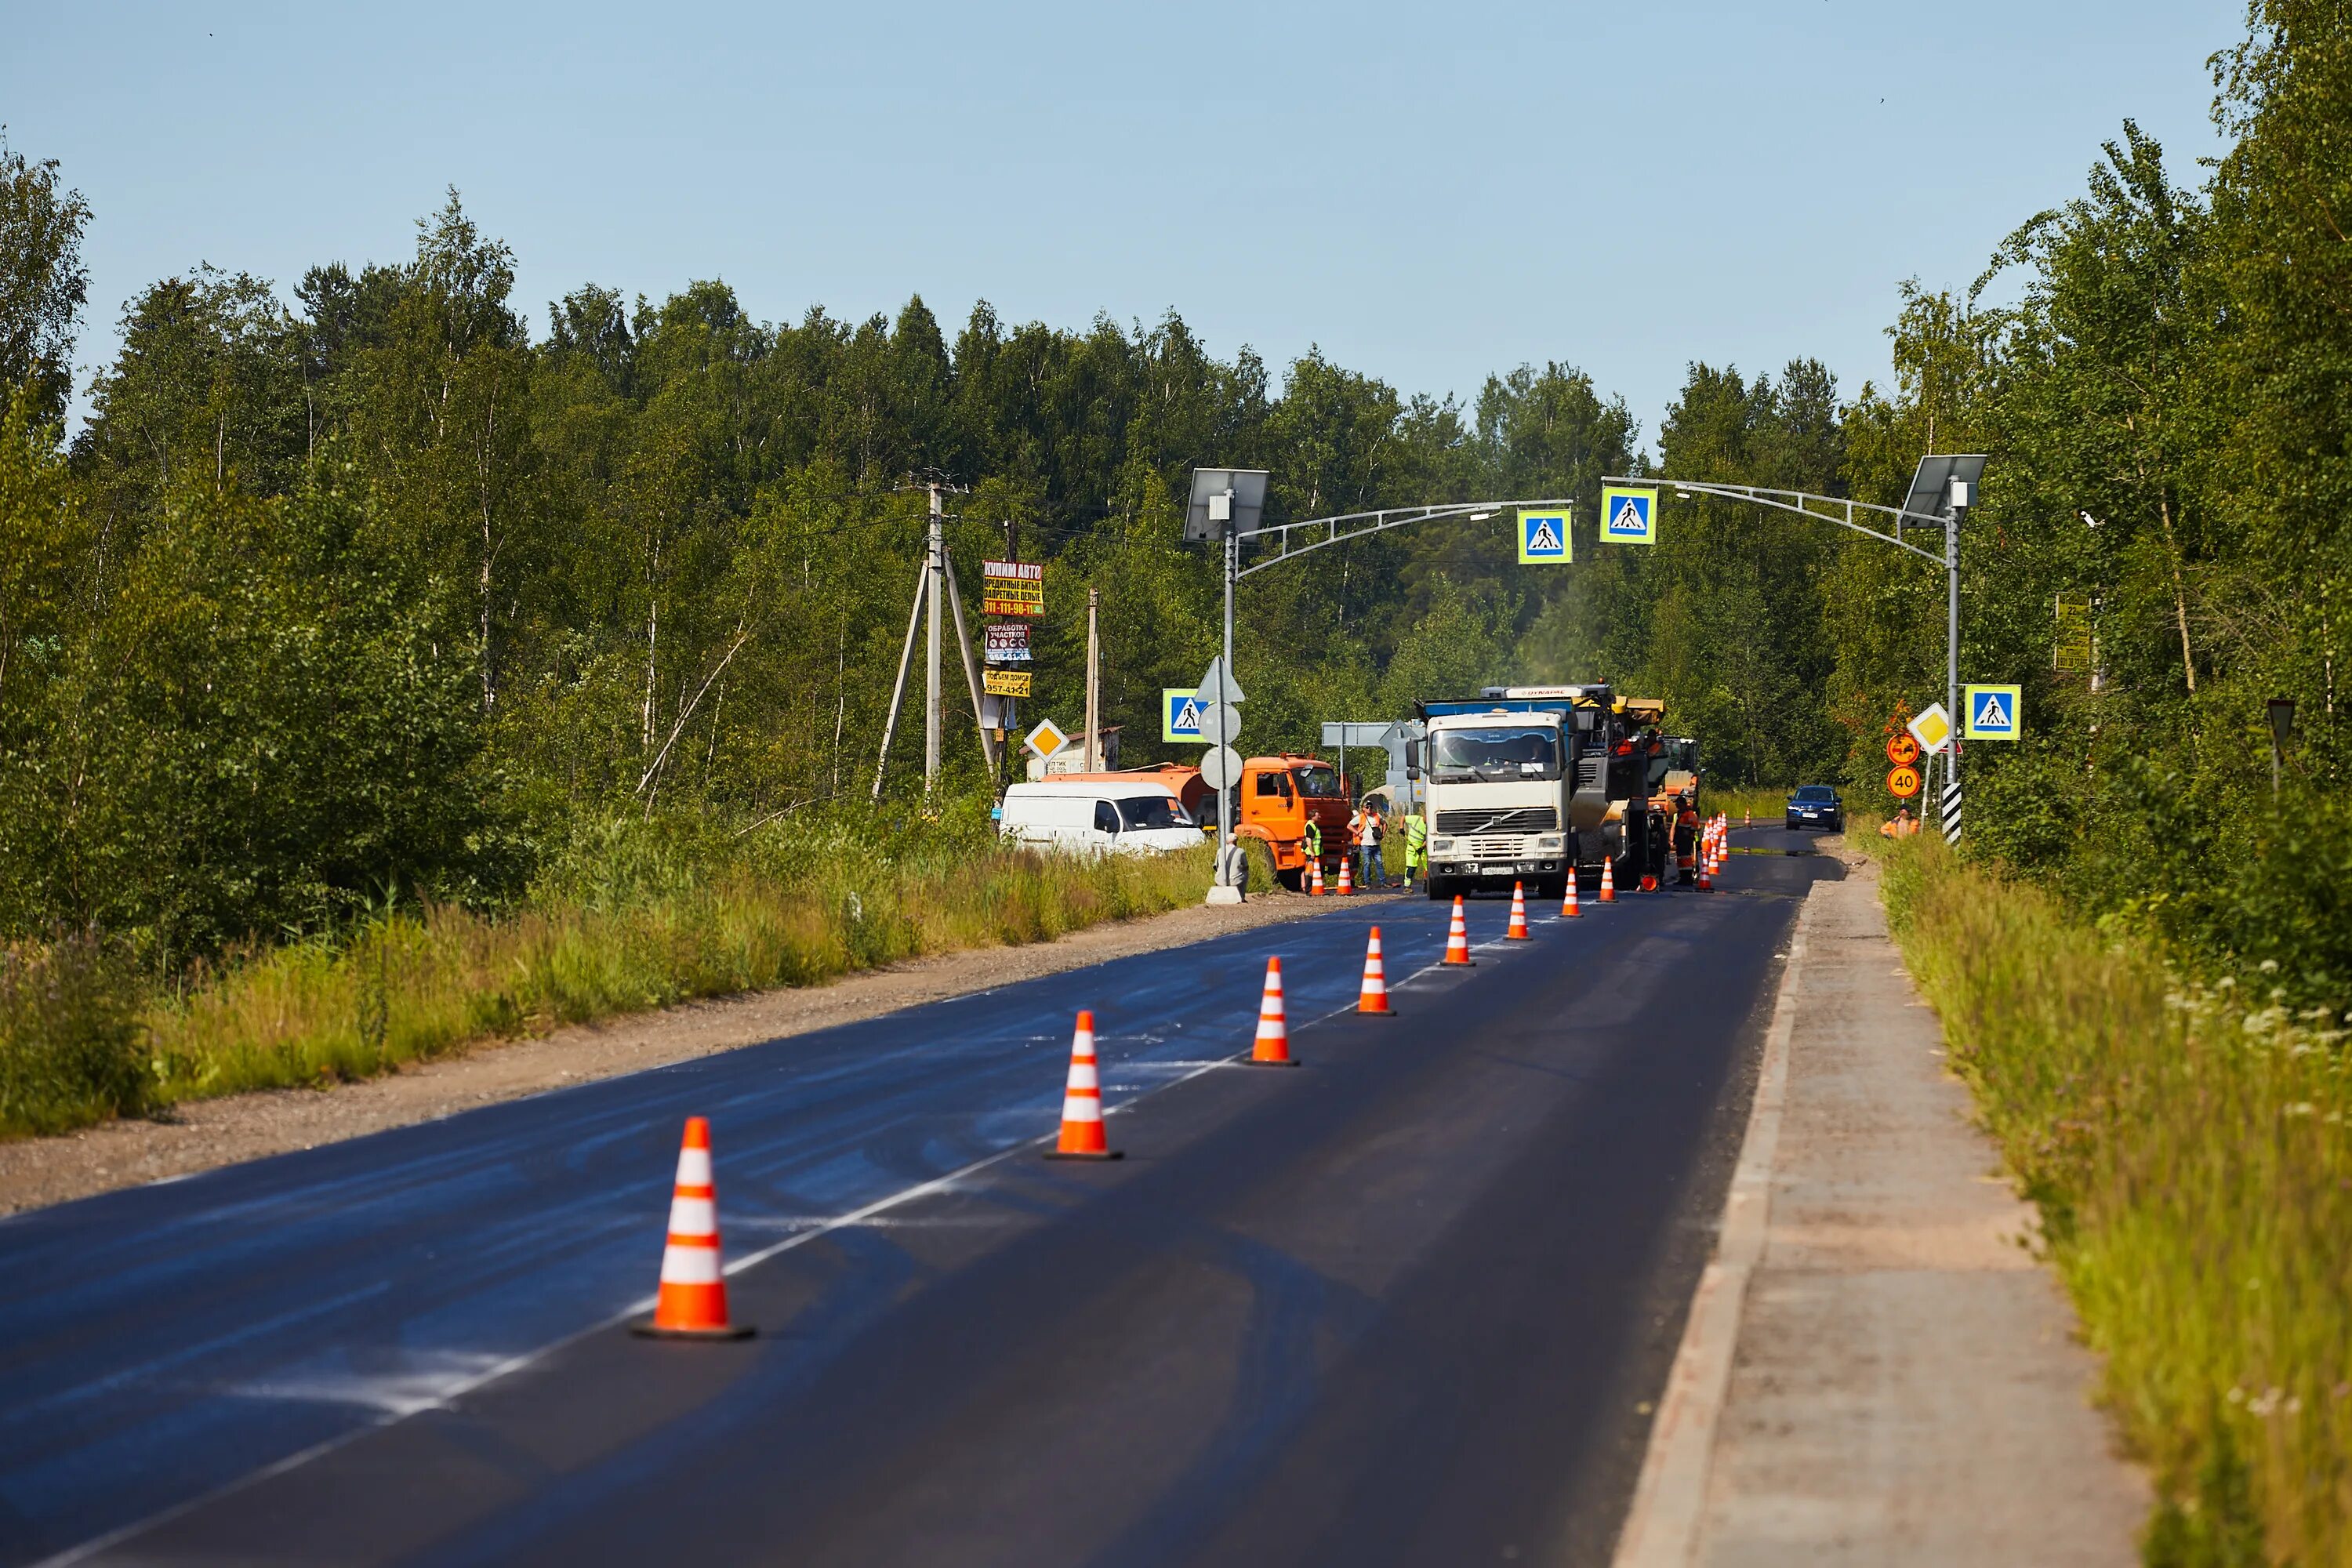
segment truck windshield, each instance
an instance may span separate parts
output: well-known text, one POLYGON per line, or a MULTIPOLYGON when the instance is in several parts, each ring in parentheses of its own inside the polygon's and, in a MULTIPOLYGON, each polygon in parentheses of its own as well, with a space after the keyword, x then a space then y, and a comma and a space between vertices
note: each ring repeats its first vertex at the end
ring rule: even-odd
POLYGON ((1515 779, 1557 779, 1559 775, 1558 732, 1550 728, 1485 728, 1438 731, 1431 736, 1433 777, 1437 782, 1515 779))
POLYGON ((1313 798, 1337 797, 1340 793, 1336 769, 1327 765, 1314 764, 1297 767, 1292 771, 1303 795, 1313 798))
POLYGON ((1116 802, 1124 829, 1130 830, 1193 826, 1192 820, 1176 800, 1163 794, 1124 798, 1116 802))

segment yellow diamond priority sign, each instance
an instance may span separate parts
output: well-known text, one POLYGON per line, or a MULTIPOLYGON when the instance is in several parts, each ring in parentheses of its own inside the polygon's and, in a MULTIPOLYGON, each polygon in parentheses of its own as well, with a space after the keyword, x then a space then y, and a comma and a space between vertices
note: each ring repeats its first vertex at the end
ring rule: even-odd
POLYGON ((1941 703, 1935 703, 1913 719, 1906 727, 1926 752, 1936 753, 1945 750, 1952 735, 1953 728, 1948 712, 1941 703))
POLYGON ((1041 758, 1048 758, 1070 743, 1070 737, 1049 720, 1042 721, 1030 731, 1025 740, 1026 747, 1041 758))

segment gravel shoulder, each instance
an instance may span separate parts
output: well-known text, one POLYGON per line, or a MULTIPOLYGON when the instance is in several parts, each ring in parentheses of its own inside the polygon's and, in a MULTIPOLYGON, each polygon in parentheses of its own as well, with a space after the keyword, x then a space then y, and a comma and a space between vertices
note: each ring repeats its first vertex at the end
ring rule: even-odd
MULTIPOLYGON (((520 1041, 493 1042, 355 1085, 259 1092, 180 1103, 163 1120, 120 1121, 52 1138, 0 1142, 0 1214, 13 1213, 449 1116, 491 1103, 798 1035, 989 988, 1325 912, 1334 902, 1275 892, 1255 895, 1241 906, 1193 907, 1074 932, 1052 942, 950 952, 850 976, 824 986, 751 993, 566 1028, 520 1041)), ((1373 904, 1404 897, 1393 893, 1363 898, 1373 904)))

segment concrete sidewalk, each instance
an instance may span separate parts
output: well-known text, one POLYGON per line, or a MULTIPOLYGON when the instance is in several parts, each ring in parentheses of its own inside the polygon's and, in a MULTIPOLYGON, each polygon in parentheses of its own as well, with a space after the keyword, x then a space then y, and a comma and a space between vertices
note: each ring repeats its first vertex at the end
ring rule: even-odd
POLYGON ((1969 1091, 1944 1070, 1939 1023, 1916 995, 1887 931, 1874 864, 1850 858, 1846 880, 1815 884, 1798 930, 1716 1259, 1700 1285, 1615 1562, 1623 1568, 1685 1564, 2131 1564, 2150 1498, 2142 1475, 2116 1456, 2108 1423, 2089 1403, 2096 1363, 2074 1339, 2074 1318, 2057 1283, 2021 1244, 2034 1217, 2000 1178, 1996 1150, 1971 1124, 1969 1091))

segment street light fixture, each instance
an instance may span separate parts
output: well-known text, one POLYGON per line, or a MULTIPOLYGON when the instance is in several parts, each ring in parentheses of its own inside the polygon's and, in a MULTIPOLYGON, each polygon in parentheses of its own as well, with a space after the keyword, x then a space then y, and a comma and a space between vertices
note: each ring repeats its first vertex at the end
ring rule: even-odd
POLYGON ((2294 723, 2296 703, 2293 698, 2274 697, 2266 700, 2267 715, 2273 739, 2273 792, 2274 800, 2280 790, 2282 766, 2286 745, 2294 736, 2294 723))

